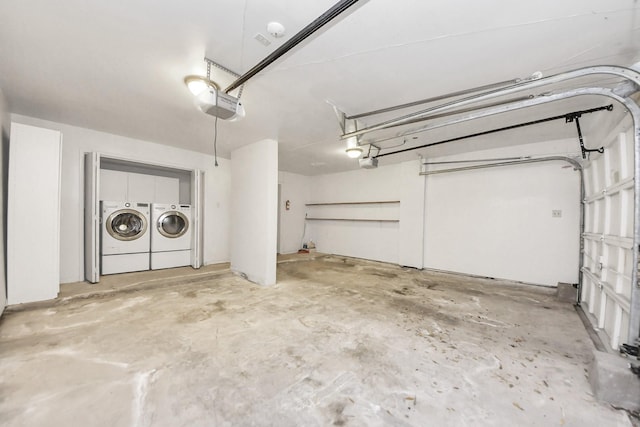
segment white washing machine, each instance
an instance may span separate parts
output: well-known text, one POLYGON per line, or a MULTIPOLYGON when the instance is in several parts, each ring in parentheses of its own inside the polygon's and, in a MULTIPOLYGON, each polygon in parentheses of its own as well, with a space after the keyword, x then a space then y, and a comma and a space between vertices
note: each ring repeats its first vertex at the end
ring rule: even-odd
POLYGON ((178 204, 152 203, 151 208, 151 270, 191 265, 192 228, 191 223, 192 217, 190 205, 178 204))
POLYGON ((101 271, 103 275, 137 271, 150 270, 150 232, 149 228, 150 208, 150 203, 119 202, 101 201, 101 271))

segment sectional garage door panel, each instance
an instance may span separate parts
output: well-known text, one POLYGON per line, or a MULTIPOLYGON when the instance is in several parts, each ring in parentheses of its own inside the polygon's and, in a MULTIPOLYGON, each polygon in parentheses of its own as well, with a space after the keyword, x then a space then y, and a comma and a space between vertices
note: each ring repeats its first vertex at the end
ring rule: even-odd
POLYGON ((604 154, 593 158, 585 168, 585 224, 581 299, 583 308, 591 314, 595 320, 595 326, 604 332, 608 338, 608 343, 614 350, 627 341, 629 330, 630 306, 632 287, 633 257, 634 205, 634 151, 633 127, 617 132, 606 141, 604 154))

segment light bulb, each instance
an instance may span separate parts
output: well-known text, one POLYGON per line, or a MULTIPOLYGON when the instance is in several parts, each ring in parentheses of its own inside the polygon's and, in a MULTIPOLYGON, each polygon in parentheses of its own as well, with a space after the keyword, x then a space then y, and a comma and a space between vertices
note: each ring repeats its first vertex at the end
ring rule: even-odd
POLYGON ((346 151, 347 155, 351 158, 357 158, 361 156, 362 152, 362 148, 358 146, 358 142, 357 137, 349 137, 346 142, 347 142, 347 146, 346 151))
POLYGON ((195 96, 202 94, 206 89, 212 88, 219 91, 218 85, 214 82, 205 77, 192 75, 185 77, 184 81, 188 88, 191 93, 195 96))
POLYGON ((347 148, 346 151, 347 155, 351 158, 357 158, 361 156, 363 151, 362 148, 358 147, 355 147, 351 148, 347 148))
POLYGON ((193 95, 196 96, 203 92, 203 91, 207 89, 207 84, 203 81, 197 80, 193 80, 189 82, 188 81, 187 86, 188 88, 193 95))

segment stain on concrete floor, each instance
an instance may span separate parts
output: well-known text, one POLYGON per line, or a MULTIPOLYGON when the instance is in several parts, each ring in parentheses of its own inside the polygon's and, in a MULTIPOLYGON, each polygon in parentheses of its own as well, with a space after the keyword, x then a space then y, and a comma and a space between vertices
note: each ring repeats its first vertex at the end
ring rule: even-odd
POLYGON ((4 426, 328 426, 457 426, 502 425, 553 426, 630 426, 628 415, 593 400, 585 373, 593 346, 572 305, 555 301, 553 289, 411 269, 380 263, 320 255, 301 258, 291 257, 278 265, 278 284, 263 288, 232 274, 226 268, 145 275, 139 274, 111 276, 101 288, 77 284, 63 290, 64 297, 51 302, 9 308, 0 324, 0 418, 4 426))

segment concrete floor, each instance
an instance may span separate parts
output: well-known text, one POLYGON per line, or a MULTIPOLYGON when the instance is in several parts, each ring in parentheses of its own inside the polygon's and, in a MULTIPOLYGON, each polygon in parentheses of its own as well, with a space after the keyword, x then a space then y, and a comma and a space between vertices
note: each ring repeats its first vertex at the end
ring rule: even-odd
POLYGON ((197 271, 181 269, 105 277, 100 286, 81 284, 63 286, 62 297, 55 301, 8 309, 0 324, 0 419, 3 426, 413 426, 631 426, 627 414, 593 400, 585 373, 593 346, 572 305, 555 301, 554 290, 491 280, 412 270, 386 264, 320 255, 316 257, 290 257, 278 264, 278 284, 264 289, 228 272, 227 266, 213 266, 197 271))

